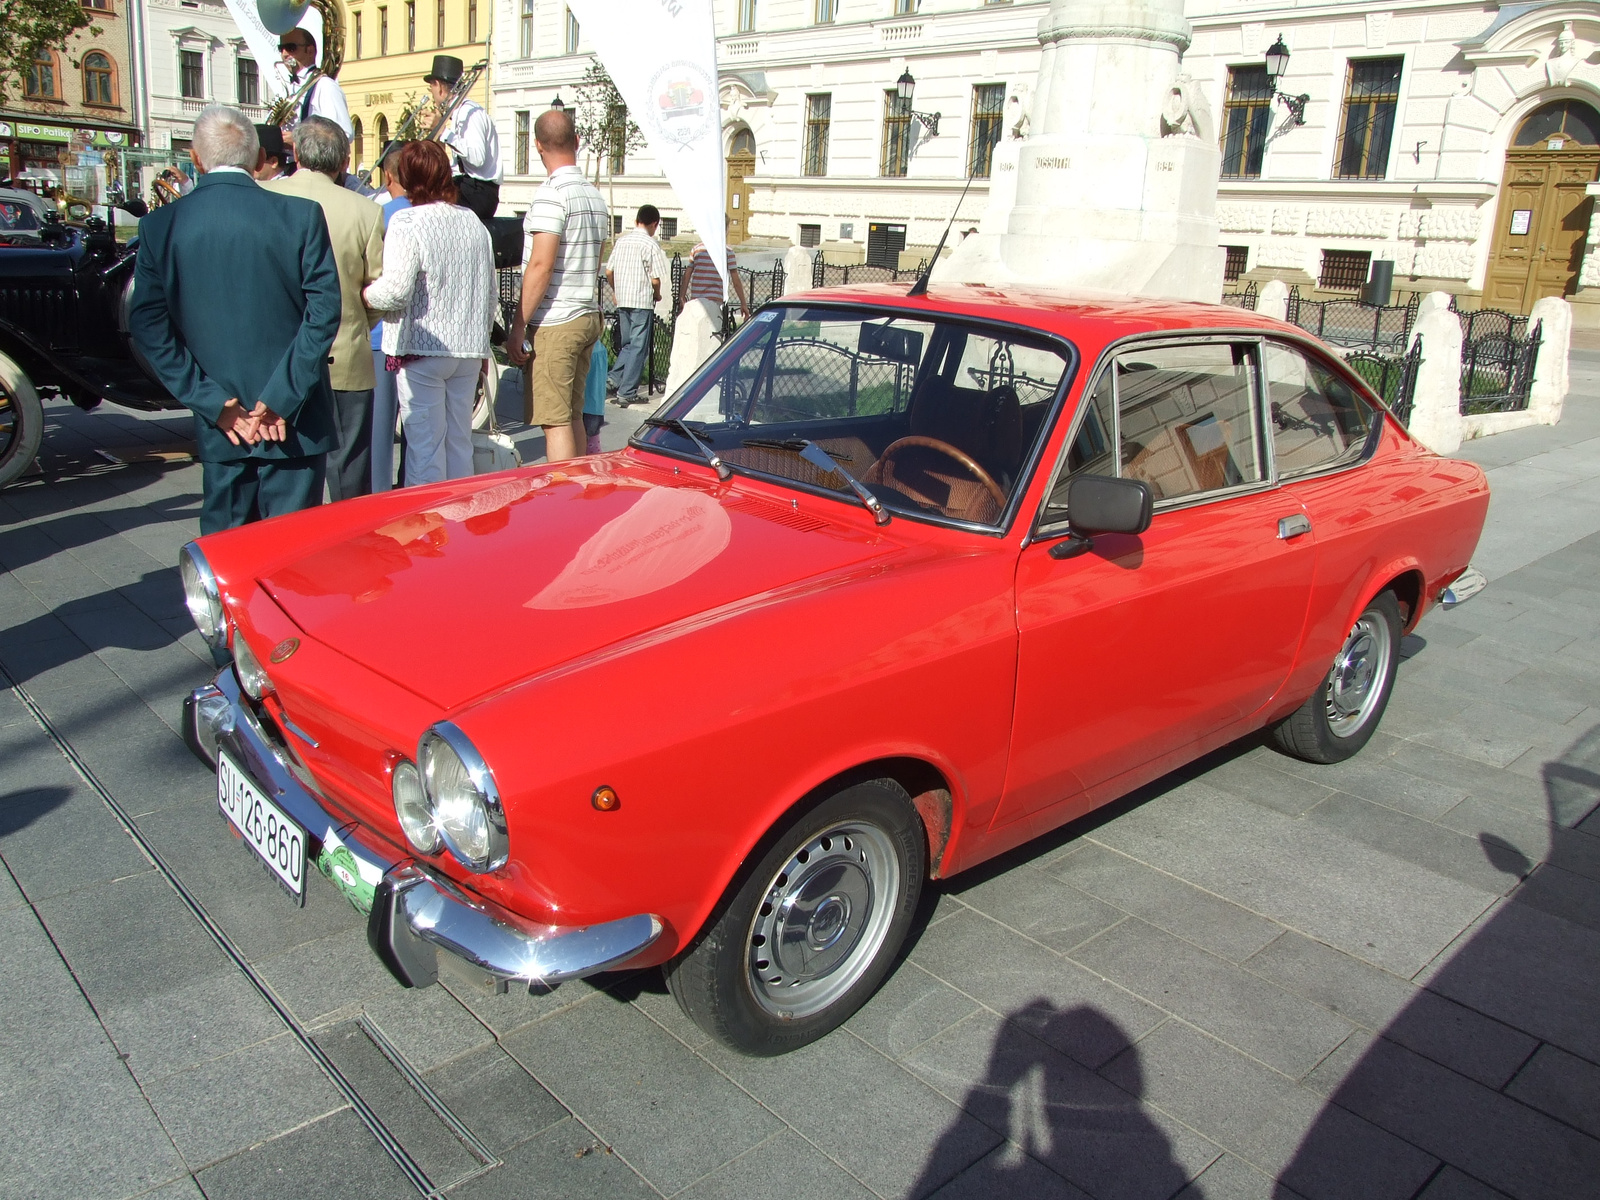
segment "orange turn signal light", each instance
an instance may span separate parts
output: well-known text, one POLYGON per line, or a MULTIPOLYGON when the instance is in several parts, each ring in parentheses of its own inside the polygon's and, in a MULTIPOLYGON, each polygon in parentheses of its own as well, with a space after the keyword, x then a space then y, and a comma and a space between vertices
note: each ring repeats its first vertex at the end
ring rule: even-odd
POLYGON ((620 805, 620 799, 614 789, 609 786, 602 785, 593 792, 591 799, 591 804, 596 811, 609 812, 618 809, 620 805))

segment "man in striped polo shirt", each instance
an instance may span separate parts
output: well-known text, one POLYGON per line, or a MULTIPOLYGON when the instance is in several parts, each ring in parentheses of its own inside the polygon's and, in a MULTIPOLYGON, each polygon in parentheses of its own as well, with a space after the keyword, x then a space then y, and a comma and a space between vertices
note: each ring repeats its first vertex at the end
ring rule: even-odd
POLYGON ((588 439, 583 422, 584 390, 591 351, 601 332, 598 288, 601 249, 611 224, 604 199, 576 165, 578 144, 572 117, 565 111, 551 109, 540 115, 534 125, 535 148, 549 176, 537 191, 525 217, 524 270, 518 316, 510 331, 508 351, 513 362, 524 367, 525 420, 544 429, 547 461, 554 462, 581 455, 588 439), (524 344, 531 331, 531 362, 524 344))

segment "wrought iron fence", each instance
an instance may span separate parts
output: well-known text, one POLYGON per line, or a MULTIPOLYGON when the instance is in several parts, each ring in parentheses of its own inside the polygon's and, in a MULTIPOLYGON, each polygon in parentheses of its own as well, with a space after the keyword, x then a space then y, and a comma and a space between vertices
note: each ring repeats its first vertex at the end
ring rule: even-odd
MULTIPOLYGON (((1465 415, 1526 410, 1528 406, 1537 355, 1542 335, 1542 324, 1535 324, 1522 338, 1497 332, 1502 326, 1489 326, 1496 331, 1463 341, 1460 412, 1465 415)), ((1463 324, 1467 317, 1478 314, 1463 314, 1463 324)))
POLYGON ((1224 292, 1221 297, 1221 302, 1226 305, 1250 311, 1255 311, 1258 294, 1257 283, 1251 282, 1242 291, 1224 292))
POLYGON ((1416 317, 1419 300, 1414 294, 1407 304, 1378 306, 1355 300, 1312 301, 1301 297, 1297 288, 1291 288, 1286 305, 1286 320, 1334 345, 1395 353, 1403 351, 1416 317))
POLYGON ((1359 350, 1345 355, 1345 361, 1369 384, 1402 424, 1408 426, 1413 409, 1418 370, 1420 366, 1422 338, 1418 336, 1407 353, 1396 355, 1367 350, 1359 350))
POLYGON ((852 283, 877 282, 897 282, 901 280, 916 280, 927 266, 926 260, 921 260, 916 267, 907 269, 891 268, 865 263, 846 264, 826 263, 820 251, 813 258, 812 286, 818 288, 852 283))
POLYGON ((1481 309, 1471 312, 1457 314, 1461 323, 1463 338, 1463 361, 1465 362, 1468 345, 1476 341, 1498 338, 1516 341, 1525 341, 1528 336, 1529 317, 1495 309, 1481 309))

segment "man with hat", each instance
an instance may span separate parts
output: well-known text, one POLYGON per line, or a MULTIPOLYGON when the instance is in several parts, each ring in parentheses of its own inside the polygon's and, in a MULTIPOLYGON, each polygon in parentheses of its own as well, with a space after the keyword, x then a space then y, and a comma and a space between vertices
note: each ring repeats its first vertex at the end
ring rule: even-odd
POLYGON ((276 126, 257 123, 255 127, 263 157, 262 164, 254 173, 258 183, 284 178, 293 173, 294 161, 288 152, 282 130, 276 126))
MULTIPOLYGON (((454 179, 462 204, 486 222, 496 213, 502 176, 497 131, 487 112, 470 98, 463 97, 437 138, 451 151, 456 171, 454 179)), ((435 55, 431 72, 423 78, 441 112, 464 73, 463 60, 449 55, 435 55)))
MULTIPOLYGON (((337 81, 322 73, 300 99, 290 116, 286 127, 289 131, 288 142, 292 149, 292 128, 308 116, 319 116, 334 121, 348 137, 354 135, 345 95, 337 81)), ((286 84, 288 94, 293 94, 302 86, 309 73, 318 67, 317 44, 311 33, 303 28, 297 27, 280 36, 278 45, 281 61, 278 68, 280 85, 286 84)))

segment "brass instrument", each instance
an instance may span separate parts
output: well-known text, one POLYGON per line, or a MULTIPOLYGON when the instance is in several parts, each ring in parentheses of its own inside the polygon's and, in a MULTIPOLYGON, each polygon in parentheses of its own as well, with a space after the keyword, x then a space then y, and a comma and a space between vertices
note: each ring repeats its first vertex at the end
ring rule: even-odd
POLYGON ((375 182, 385 156, 389 147, 410 140, 437 140, 456 110, 467 98, 489 64, 487 57, 464 71, 442 105, 431 99, 411 109, 393 133, 388 144, 379 147, 378 160, 369 173, 369 182, 375 182), (435 111, 439 114, 428 132, 419 139, 413 136, 423 112, 435 111))
POLYGON ((268 31, 280 36, 296 28, 308 9, 314 7, 322 19, 321 62, 309 70, 304 80, 294 92, 275 101, 269 110, 268 123, 282 127, 291 126, 303 101, 321 77, 336 78, 342 66, 344 33, 337 0, 309 0, 305 3, 294 3, 283 0, 257 0, 258 14, 268 31))

